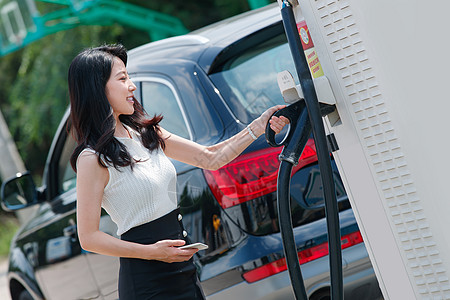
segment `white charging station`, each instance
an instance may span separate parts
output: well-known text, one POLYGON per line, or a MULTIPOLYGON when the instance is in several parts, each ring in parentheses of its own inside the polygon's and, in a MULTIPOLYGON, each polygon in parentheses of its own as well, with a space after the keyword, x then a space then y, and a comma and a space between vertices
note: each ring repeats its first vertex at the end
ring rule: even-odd
POLYGON ((450 190, 450 161, 449 157, 450 140, 447 136, 450 107, 449 87, 450 83, 450 42, 446 23, 450 9, 450 1, 324 0, 291 0, 303 45, 313 42, 312 47, 305 51, 313 78, 326 78, 334 96, 330 102, 336 101, 337 112, 324 119, 326 130, 335 136, 339 149, 333 153, 348 194, 385 299, 450 299, 450 190))

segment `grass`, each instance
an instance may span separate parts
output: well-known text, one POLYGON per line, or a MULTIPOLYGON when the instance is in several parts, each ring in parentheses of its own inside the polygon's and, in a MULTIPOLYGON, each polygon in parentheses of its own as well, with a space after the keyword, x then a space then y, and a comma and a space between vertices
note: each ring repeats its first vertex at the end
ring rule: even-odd
POLYGON ((0 224, 0 259, 5 258, 8 254, 11 240, 19 227, 19 223, 17 219, 16 218, 3 215, 1 215, 0 224))

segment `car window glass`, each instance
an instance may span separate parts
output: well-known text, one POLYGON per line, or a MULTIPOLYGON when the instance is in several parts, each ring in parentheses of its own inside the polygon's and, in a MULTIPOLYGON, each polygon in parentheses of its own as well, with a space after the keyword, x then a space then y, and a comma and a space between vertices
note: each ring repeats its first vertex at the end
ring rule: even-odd
POLYGON ((136 89, 133 94, 134 94, 135 99, 141 103, 142 103, 141 92, 141 83, 139 82, 134 82, 133 78, 131 78, 136 87, 136 89))
POLYGON ((248 123, 263 112, 269 107, 278 104, 285 104, 280 92, 277 82, 277 74, 282 71, 289 70, 298 84, 295 69, 286 40, 285 36, 281 34, 246 50, 231 59, 224 64, 220 71, 210 75, 211 79, 219 90, 237 118, 244 123, 248 123))
POLYGON ((76 174, 73 170, 70 163, 70 157, 76 145, 76 143, 71 134, 69 133, 65 142, 58 164, 58 190, 60 194, 61 194, 75 188, 76 184, 76 174))
POLYGON ((143 107, 150 116, 162 114, 163 118, 160 124, 162 127, 172 133, 185 138, 190 139, 190 136, 181 110, 178 103, 176 95, 174 94, 174 90, 170 88, 167 84, 161 82, 151 81, 142 82, 142 99, 143 107))

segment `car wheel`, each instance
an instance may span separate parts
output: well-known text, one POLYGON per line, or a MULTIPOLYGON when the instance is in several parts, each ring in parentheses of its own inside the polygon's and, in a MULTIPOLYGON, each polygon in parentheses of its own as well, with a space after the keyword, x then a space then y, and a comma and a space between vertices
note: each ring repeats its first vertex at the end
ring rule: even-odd
POLYGON ((27 290, 23 290, 20 294, 18 300, 33 300, 33 298, 29 292, 27 290))

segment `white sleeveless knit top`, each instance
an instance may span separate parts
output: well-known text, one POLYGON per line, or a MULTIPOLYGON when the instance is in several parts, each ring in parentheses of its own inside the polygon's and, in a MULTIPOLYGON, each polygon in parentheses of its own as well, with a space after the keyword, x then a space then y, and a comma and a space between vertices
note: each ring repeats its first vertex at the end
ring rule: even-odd
MULTIPOLYGON (((128 127, 127 128, 132 138, 126 138, 116 137, 119 141, 125 145, 132 158, 139 162, 135 163, 133 167, 120 167, 118 170, 112 166, 108 166, 109 180, 104 190, 102 202, 102 206, 112 219, 118 226, 117 234, 120 235, 132 228, 143 224, 161 217, 177 208, 176 181, 176 171, 172 163, 166 156, 161 148, 150 151, 142 145, 140 134, 128 127)), ((97 153, 92 149, 86 148, 80 154, 86 151, 97 153)))

